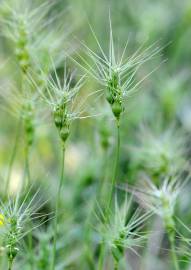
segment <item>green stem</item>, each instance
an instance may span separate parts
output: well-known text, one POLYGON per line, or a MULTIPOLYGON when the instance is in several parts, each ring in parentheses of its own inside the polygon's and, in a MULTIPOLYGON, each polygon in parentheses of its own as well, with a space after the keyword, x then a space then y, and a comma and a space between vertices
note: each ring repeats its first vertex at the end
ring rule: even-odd
MULTIPOLYGON (((33 238, 32 231, 30 231, 28 235, 28 243, 29 247, 30 259, 30 269, 32 270, 34 267, 34 257, 33 242, 33 238)), ((31 225, 32 227, 32 224, 31 225)))
POLYGON ((108 163, 108 159, 109 161, 108 153, 110 152, 106 151, 105 150, 103 157, 102 167, 101 171, 103 172, 103 180, 101 174, 100 176, 100 180, 98 184, 97 191, 96 199, 99 195, 100 197, 101 200, 103 196, 105 196, 106 193, 107 195, 106 189, 105 191, 108 175, 107 177, 108 163))
POLYGON ((111 205, 112 199, 112 197, 116 181, 117 174, 119 161, 120 144, 120 125, 118 120, 117 123, 117 144, 115 158, 115 162, 113 174, 111 184, 111 190, 109 195, 107 211, 107 216, 111 205))
MULTIPOLYGON (((26 145, 25 154, 25 171, 24 180, 26 176, 25 188, 27 192, 27 188, 30 186, 31 182, 30 167, 29 160, 30 158, 29 147, 30 146, 26 145)), ((33 255, 33 241, 32 232, 29 232, 28 237, 28 241, 30 256, 30 262, 31 270, 33 269, 33 264, 34 260, 33 255)), ((31 225, 32 227, 32 224, 31 225)))
MULTIPOLYGON (((86 241, 88 255, 89 261, 92 259, 92 263, 93 262, 93 258, 91 258, 93 256, 91 250, 91 241, 92 241, 91 237, 91 233, 92 233, 89 225, 92 221, 92 217, 95 215, 94 211, 96 207, 97 203, 99 197, 102 198, 102 194, 106 194, 108 193, 104 193, 104 183, 106 180, 106 174, 108 158, 107 157, 107 153, 106 151, 106 155, 103 156, 103 160, 101 168, 101 169, 98 171, 103 172, 104 179, 102 182, 102 177, 99 177, 100 179, 96 188, 96 191, 95 198, 93 198, 93 204, 87 218, 87 221, 85 225, 84 233, 85 243, 86 241)), ((100 247, 99 260, 97 265, 97 269, 102 270, 103 268, 102 266, 104 262, 103 254, 104 250, 103 244, 101 244, 100 247)), ((93 267, 92 268, 93 270, 93 267)), ((94 268, 95 270, 95 267, 94 268)))
POLYGON ((179 270, 178 260, 177 257, 175 249, 175 245, 174 236, 170 235, 169 234, 169 239, 171 247, 171 254, 173 262, 175 269, 175 270, 179 270))
POLYGON ((119 268, 119 264, 116 260, 114 263, 114 270, 118 270, 119 268))
POLYGON ((98 267, 97 270, 103 270, 104 268, 103 269, 104 265, 104 245, 102 242, 100 246, 100 251, 98 263, 98 267))
POLYGON ((8 260, 8 270, 12 270, 13 268, 13 260, 8 260))
POLYGON ((63 147, 62 155, 62 159, 61 170, 60 179, 57 193, 55 209, 55 216, 54 231, 53 248, 53 254, 52 265, 51 269, 54 270, 55 268, 56 250, 57 235, 58 231, 58 219, 59 205, 60 201, 61 193, 62 188, 64 179, 64 171, 65 153, 65 147, 63 147))
POLYGON ((20 115, 20 118, 19 118, 16 130, 16 134, 14 144, 13 149, 10 160, 8 168, 8 172, 5 186, 5 193, 7 193, 9 188, 11 175, 12 170, 17 150, 19 138, 20 136, 21 125, 22 119, 20 115))
POLYGON ((29 187, 29 186, 31 183, 30 167, 29 156, 29 147, 27 144, 26 148, 25 157, 25 176, 27 180, 26 183, 26 188, 29 187))

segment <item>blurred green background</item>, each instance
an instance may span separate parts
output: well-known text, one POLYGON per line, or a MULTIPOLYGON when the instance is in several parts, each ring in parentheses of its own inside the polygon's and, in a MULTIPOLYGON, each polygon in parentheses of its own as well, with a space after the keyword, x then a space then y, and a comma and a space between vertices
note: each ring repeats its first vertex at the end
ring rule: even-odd
MULTIPOLYGON (((90 24, 106 52, 109 42, 109 11, 111 16, 114 38, 117 51, 121 52, 128 39, 127 58, 141 46, 147 47, 155 43, 162 49, 157 58, 141 67, 140 77, 158 67, 142 84, 139 92, 126 103, 126 111, 122 117, 120 167, 118 178, 121 183, 127 181, 133 185, 140 180, 138 176, 143 167, 136 161, 132 149, 148 139, 147 135, 141 133, 141 127, 145 126, 153 133, 160 134, 174 127, 188 134, 188 140, 184 143, 190 150, 191 114, 191 48, 190 44, 191 36, 191 0, 163 0, 159 1, 145 0, 115 0, 111 1, 101 0, 92 1, 88 0, 60 0, 55 2, 46 19, 63 12, 58 21, 66 32, 71 28, 71 32, 67 38, 67 50, 75 48, 72 57, 76 58, 76 51, 81 53, 85 56, 80 41, 84 41, 92 50, 98 50, 90 28, 90 24)), ((102 115, 98 117, 78 120, 73 124, 70 138, 67 144, 65 174, 65 187, 63 193, 63 203, 67 209, 64 213, 63 241, 67 247, 65 256, 69 261, 69 269, 94 269, 92 265, 92 257, 96 260, 97 245, 98 237, 96 233, 91 235, 94 253, 89 255, 84 239, 90 237, 84 233, 84 228, 89 222, 88 218, 93 205, 99 181, 110 180, 115 148, 115 124, 107 104, 94 96, 88 102, 86 109, 102 115), (107 136, 107 147, 104 146, 105 132, 107 136), (77 268, 80 264, 82 268, 77 268)), ((60 165, 60 149, 59 138, 51 117, 41 105, 36 108, 38 117, 35 134, 35 140, 32 148, 30 160, 31 168, 31 176, 36 186, 42 186, 42 196, 49 200, 46 211, 52 211, 56 192, 60 165), (45 110, 45 115, 40 111, 45 110)), ((2 182, 1 189, 5 180, 16 133, 18 119, 6 102, 9 85, 14 85, 18 88, 18 66, 8 39, 0 35, 0 86, 1 90, 0 101, 0 177, 2 182)), ((19 185, 23 178, 24 154, 24 136, 21 129, 19 137, 19 145, 12 172, 10 190, 11 194, 17 193, 19 185)), ((183 200, 180 204, 181 214, 185 221, 191 222, 190 195, 190 186, 185 192, 183 200)), ((82 97, 100 88, 94 80, 88 79, 82 91, 82 97)), ((158 265, 148 269, 171 269, 163 263, 166 259, 165 254, 159 254, 158 265)), ((64 43, 59 49, 59 55, 65 55, 64 43)), ((182 263, 182 269, 189 269, 189 263, 182 263)), ((75 62, 69 60, 70 68, 76 68, 75 62)), ((37 6, 45 1, 36 0, 33 4, 37 6)), ((58 71, 63 72, 63 63, 59 64, 58 71)), ((185 159, 189 159, 191 151, 187 151, 185 159)), ((64 269, 61 263, 58 269, 64 269)), ((78 68, 80 75, 84 72, 78 68)), ((135 265, 133 269, 139 269, 135 265)))

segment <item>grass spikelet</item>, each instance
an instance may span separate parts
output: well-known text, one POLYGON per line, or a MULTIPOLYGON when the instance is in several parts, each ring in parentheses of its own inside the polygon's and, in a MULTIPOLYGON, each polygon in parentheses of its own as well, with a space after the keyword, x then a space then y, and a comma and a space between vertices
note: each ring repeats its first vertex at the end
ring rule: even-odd
POLYGON ((131 204, 131 199, 128 200, 127 195, 124 201, 120 206, 116 196, 115 201, 115 207, 110 217, 109 222, 106 216, 102 213, 103 224, 102 224, 99 232, 101 238, 101 242, 105 247, 109 249, 113 257, 114 261, 115 268, 118 269, 119 264, 124 255, 125 250, 130 250, 137 254, 136 248, 140 248, 143 244, 147 237, 146 233, 142 231, 143 225, 147 219, 151 216, 151 212, 141 213, 142 212, 139 208, 134 211, 132 215, 130 212, 131 204))
POLYGON ((29 192, 23 199, 19 193, 15 199, 11 199, 6 203, 1 202, 0 209, 1 207, 1 227, 0 236, 2 240, 4 248, 5 248, 9 264, 9 269, 11 270, 13 266, 14 261, 20 249, 20 241, 31 231, 37 226, 41 226, 34 224, 29 230, 29 224, 34 220, 44 217, 38 214, 38 209, 44 205, 40 201, 38 197, 38 190, 29 200, 29 192))

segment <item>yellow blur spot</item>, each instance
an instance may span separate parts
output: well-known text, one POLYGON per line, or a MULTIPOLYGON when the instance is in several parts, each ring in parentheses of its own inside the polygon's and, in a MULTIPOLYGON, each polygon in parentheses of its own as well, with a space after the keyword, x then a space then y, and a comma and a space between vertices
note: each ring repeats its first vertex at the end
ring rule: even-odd
POLYGON ((5 222, 4 216, 1 214, 0 215, 0 226, 3 226, 5 222))

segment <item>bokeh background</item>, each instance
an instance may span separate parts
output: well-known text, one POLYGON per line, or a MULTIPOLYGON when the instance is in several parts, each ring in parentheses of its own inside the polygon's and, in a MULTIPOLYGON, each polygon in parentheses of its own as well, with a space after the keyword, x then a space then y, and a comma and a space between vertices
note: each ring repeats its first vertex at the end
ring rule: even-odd
MULTIPOLYGON (((141 85, 140 90, 136 95, 129 99, 126 105, 126 111, 123 115, 121 126, 121 143, 120 166, 118 178, 121 183, 129 183, 133 185, 139 181, 142 168, 138 158, 139 152, 139 147, 150 139, 150 134, 162 134, 171 133, 171 141, 175 146, 176 152, 176 132, 187 134, 187 140, 182 142, 187 149, 185 159, 189 161, 191 137, 191 71, 191 2, 187 0, 162 0, 158 1, 140 0, 115 0, 111 1, 101 0, 92 1, 88 0, 60 0, 55 2, 47 16, 47 20, 58 15, 58 20, 67 34, 66 45, 60 46, 56 56, 61 59, 66 53, 75 58, 78 52, 86 56, 80 41, 84 41, 93 51, 98 49, 90 27, 90 24, 103 48, 107 53, 109 41, 109 12, 111 16, 113 32, 117 52, 122 50, 129 39, 126 55, 129 56, 141 46, 146 47, 155 44, 161 48, 159 55, 140 69, 138 76, 142 77, 158 67, 141 85)), ((107 103, 95 95, 89 99, 85 106, 85 111, 101 115, 96 117, 78 120, 73 123, 70 137, 67 143, 65 171, 65 186, 62 196, 63 203, 66 209, 63 214, 64 219, 60 244, 61 248, 65 247, 64 258, 59 261, 58 269, 77 269, 95 269, 97 249, 98 235, 94 232, 89 235, 85 229, 90 223, 93 228, 96 223, 95 219, 89 220, 95 200, 96 189, 100 181, 109 181, 111 178, 113 162, 113 154, 115 150, 115 123, 107 103), (91 241, 92 253, 85 243, 91 241)), ((61 155, 59 138, 51 116, 46 107, 41 104, 35 107, 38 114, 35 133, 35 138, 30 157, 31 177, 34 182, 34 190, 40 187, 43 199, 48 200, 43 211, 48 212, 53 211, 54 203, 58 181, 61 155)), ((18 117, 14 111, 15 101, 11 100, 12 96, 8 95, 10 85, 19 88, 18 71, 19 67, 15 58, 10 40, 2 34, 0 38, 0 153, 0 187, 2 194, 17 131, 18 117)), ((14 196, 17 192, 23 180, 24 154, 24 134, 20 129, 18 147, 11 175, 10 194, 14 196)), ((140 268, 140 260, 136 259, 138 265, 134 265, 132 269, 171 269, 167 263, 169 257, 162 248, 157 258, 146 268, 140 268)), ((189 184, 179 206, 180 214, 187 224, 191 224, 190 194, 191 188, 189 184)), ((47 225, 44 232, 35 231, 35 237, 43 242, 37 257, 40 261, 46 251, 46 244, 51 236, 47 225)), ((83 88, 81 99, 100 87, 95 81, 89 78, 83 88)), ((83 75, 83 70, 69 59, 68 64, 71 69, 75 68, 83 75)), ((187 255, 181 269, 189 269, 189 255, 187 255)), ((17 265, 27 265, 27 259, 26 252, 17 265)), ((57 71, 62 74, 64 67, 61 60, 57 66, 57 71)), ((43 264, 39 264, 37 269, 47 269, 43 264)), ((37 6, 43 1, 38 0, 32 3, 37 6)), ((166 245, 165 238, 161 240, 165 249, 166 245)), ((1 19, 4 15, 1 8, 1 19)), ((0 26, 3 30, 3 21, 0 26)))

